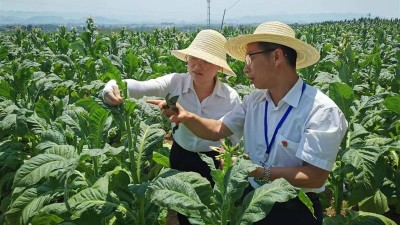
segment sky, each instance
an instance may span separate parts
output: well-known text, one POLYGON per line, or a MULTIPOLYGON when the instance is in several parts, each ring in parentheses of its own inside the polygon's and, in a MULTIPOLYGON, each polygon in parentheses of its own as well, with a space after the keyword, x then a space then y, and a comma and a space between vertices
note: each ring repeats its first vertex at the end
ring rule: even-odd
MULTIPOLYGON (((172 18, 176 20, 189 21, 206 21, 207 15, 207 0, 146 0, 142 1, 134 0, 0 0, 0 11, 23 11, 38 12, 77 13, 84 14, 87 16, 101 16, 119 19, 135 19, 140 18, 144 20, 159 19, 167 20, 172 18)), ((273 1, 263 0, 210 0, 211 11, 210 9, 211 20, 221 20, 225 9, 226 9, 225 19, 252 16, 261 16, 270 15, 335 13, 357 13, 366 14, 371 13, 371 17, 394 18, 400 18, 400 0, 291 0, 277 0, 273 1)))

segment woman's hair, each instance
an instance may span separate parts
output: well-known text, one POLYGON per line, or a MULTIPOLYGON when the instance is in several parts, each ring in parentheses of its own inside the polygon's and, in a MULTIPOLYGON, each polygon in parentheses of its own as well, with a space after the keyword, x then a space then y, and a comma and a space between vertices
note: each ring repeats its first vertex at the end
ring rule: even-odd
POLYGON ((268 50, 280 48, 283 51, 289 65, 295 69, 296 69, 297 52, 293 49, 289 47, 282 45, 274 43, 266 42, 259 42, 259 46, 264 50, 268 50))

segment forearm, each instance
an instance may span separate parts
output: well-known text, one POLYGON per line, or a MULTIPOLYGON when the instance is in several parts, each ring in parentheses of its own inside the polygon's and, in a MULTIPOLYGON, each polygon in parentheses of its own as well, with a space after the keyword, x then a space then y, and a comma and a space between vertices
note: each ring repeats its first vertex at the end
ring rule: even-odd
MULTIPOLYGON (((309 164, 304 165, 296 167, 270 167, 270 175, 269 180, 273 181, 274 180, 279 178, 283 178, 287 180, 291 184, 296 187, 305 188, 318 188, 324 185, 325 182, 330 172, 316 167, 309 164)), ((264 168, 259 166, 256 170, 248 175, 260 178, 264 178, 264 168)))
MULTIPOLYGON (((144 96, 150 96, 165 97, 168 92, 168 88, 170 76, 166 75, 168 76, 157 78, 159 79, 153 79, 145 81, 139 81, 132 79, 124 79, 127 85, 128 94, 129 96, 127 97, 132 97, 138 99, 142 98, 144 96)), ((111 80, 106 83, 106 84, 103 90, 103 97, 104 99, 104 95, 108 92, 113 92, 113 87, 118 87, 118 86, 115 80, 111 80)))
POLYGON ((190 130, 197 136, 203 139, 215 141, 219 140, 225 137, 225 136, 229 136, 233 133, 222 123, 222 121, 212 119, 208 119, 200 117, 192 113, 188 113, 188 114, 187 118, 185 122, 183 122, 186 127, 190 130))
POLYGON ((139 81, 132 79, 124 79, 127 83, 127 87, 129 96, 138 99, 142 98, 144 96, 148 96, 165 97, 168 92, 168 90, 163 85, 159 84, 160 82, 155 79, 153 79, 145 81, 139 81))

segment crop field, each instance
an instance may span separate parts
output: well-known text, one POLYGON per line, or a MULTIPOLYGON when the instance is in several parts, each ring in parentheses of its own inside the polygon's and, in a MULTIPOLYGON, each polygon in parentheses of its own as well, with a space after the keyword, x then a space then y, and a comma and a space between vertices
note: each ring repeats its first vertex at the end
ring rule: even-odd
MULTIPOLYGON (((101 92, 107 80, 116 79, 123 89, 122 78, 146 80, 174 72, 187 72, 186 64, 170 54, 170 50, 186 48, 198 32, 183 32, 176 28, 156 29, 152 31, 132 31, 122 28, 115 32, 101 33, 92 19, 88 18, 84 29, 60 27, 54 32, 45 32, 38 28, 28 30, 17 28, 0 35, 0 224, 65 225, 137 225, 165 224, 168 207, 192 218, 193 224, 250 224, 262 215, 261 211, 271 208, 274 200, 305 196, 304 192, 291 186, 287 181, 279 179, 257 191, 258 199, 239 201, 247 184, 246 177, 254 166, 246 159, 230 163, 231 155, 242 155, 243 148, 226 145, 224 169, 214 169, 216 184, 213 189, 206 179, 192 172, 180 172, 169 169, 169 144, 167 140, 171 132, 170 125, 157 108, 146 103, 141 99, 125 99, 124 105, 111 108, 102 102, 101 92)), ((321 194, 325 225, 344 224, 400 224, 400 19, 387 20, 375 18, 292 26, 298 38, 316 47, 321 52, 321 60, 316 64, 297 72, 309 84, 318 88, 334 100, 344 113, 349 124, 349 129, 342 143, 333 169, 326 184, 326 191, 321 194)), ((235 88, 242 97, 252 91, 243 69, 244 63, 229 58, 228 62, 238 77, 226 77, 221 74, 220 79, 235 88)), ((221 31, 227 38, 253 32, 255 27, 224 27, 221 31)))

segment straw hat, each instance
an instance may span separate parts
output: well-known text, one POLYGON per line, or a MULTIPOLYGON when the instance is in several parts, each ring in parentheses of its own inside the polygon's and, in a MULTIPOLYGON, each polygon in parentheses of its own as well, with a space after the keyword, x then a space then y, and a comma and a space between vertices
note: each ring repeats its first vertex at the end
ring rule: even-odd
POLYGON ((196 36, 188 48, 180 50, 172 50, 171 54, 183 61, 186 61, 186 56, 189 55, 201 59, 218 66, 222 67, 222 72, 228 75, 235 76, 236 75, 227 63, 226 60, 226 52, 224 46, 226 42, 226 38, 218 32, 214 30, 201 30, 196 36))
POLYGON ((319 51, 312 46, 296 38, 294 30, 289 26, 280 22, 274 21, 272 22, 266 22, 259 25, 256 29, 253 34, 237 36, 228 40, 225 46, 227 50, 227 53, 237 60, 244 61, 246 54, 247 44, 255 42, 267 42, 274 43, 286 46, 291 48, 295 50, 297 54, 296 68, 300 69, 311 65, 315 63, 319 60, 320 56, 319 51))

